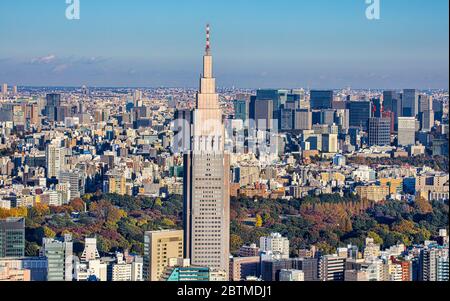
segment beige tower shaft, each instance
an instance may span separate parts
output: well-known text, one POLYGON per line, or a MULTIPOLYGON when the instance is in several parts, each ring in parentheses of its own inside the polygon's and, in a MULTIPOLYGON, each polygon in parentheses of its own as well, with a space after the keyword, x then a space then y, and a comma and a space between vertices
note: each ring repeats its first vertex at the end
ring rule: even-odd
POLYGON ((213 61, 209 46, 209 26, 207 32, 207 43, 206 52, 203 58, 203 74, 200 80, 200 87, 197 96, 196 108, 193 113, 192 136, 192 150, 184 156, 184 219, 185 241, 185 257, 190 258, 193 265, 204 266, 224 271, 228 274, 229 266, 229 187, 230 177, 229 172, 230 168, 229 155, 224 152, 224 142, 225 132, 222 117, 222 111, 219 104, 219 98, 216 92, 216 83, 213 74, 213 61))

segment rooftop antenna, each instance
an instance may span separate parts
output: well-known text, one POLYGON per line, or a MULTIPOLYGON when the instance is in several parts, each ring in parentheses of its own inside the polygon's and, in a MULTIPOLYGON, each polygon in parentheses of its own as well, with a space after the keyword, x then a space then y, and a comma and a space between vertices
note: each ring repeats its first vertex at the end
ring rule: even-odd
POLYGON ((208 55, 210 54, 210 26, 208 23, 206 26, 206 46, 205 50, 207 56, 208 55))

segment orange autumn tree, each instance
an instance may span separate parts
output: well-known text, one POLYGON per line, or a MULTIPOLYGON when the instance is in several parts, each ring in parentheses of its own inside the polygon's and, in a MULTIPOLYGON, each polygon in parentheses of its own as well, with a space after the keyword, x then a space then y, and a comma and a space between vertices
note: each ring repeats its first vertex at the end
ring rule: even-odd
POLYGON ((414 205, 415 209, 419 211, 420 214, 426 214, 431 213, 433 212, 433 208, 431 204, 425 198, 421 197, 416 197, 414 205))
POLYGON ((20 207, 18 208, 6 209, 0 208, 0 218, 21 217, 27 217, 28 213, 28 211, 26 207, 20 207))

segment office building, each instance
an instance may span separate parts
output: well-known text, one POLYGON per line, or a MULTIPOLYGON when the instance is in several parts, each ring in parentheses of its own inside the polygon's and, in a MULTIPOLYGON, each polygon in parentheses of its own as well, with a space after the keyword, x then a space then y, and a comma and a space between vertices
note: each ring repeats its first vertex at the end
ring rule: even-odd
POLYGON ((254 120, 258 129, 264 130, 268 129, 272 129, 274 124, 273 111, 273 100, 269 99, 264 99, 260 100, 257 100, 254 110, 254 120))
POLYGON ((320 124, 327 125, 331 126, 331 125, 335 124, 335 118, 336 110, 331 109, 327 109, 325 110, 321 110, 321 113, 320 124))
POLYGON ((260 238, 260 248, 262 252, 271 252, 275 254, 280 254, 282 258, 289 258, 289 252, 290 254, 289 245, 289 240, 285 237, 278 233, 273 233, 269 235, 270 236, 260 238))
POLYGON ((61 146, 61 142, 59 140, 55 140, 46 147, 46 160, 47 178, 58 178, 59 174, 65 167, 65 157, 67 152, 65 148, 61 146))
POLYGON ((394 113, 395 114, 395 118, 401 117, 402 115, 402 105, 400 93, 399 93, 395 91, 384 91, 383 94, 383 106, 385 111, 389 111, 394 113))
POLYGON ((419 96, 416 90, 414 89, 405 89, 404 91, 403 89, 402 102, 402 116, 405 117, 417 117, 419 113, 419 96))
POLYGON ((270 260, 262 260, 261 265, 261 279, 264 281, 280 281, 280 274, 281 270, 292 269, 293 265, 293 260, 291 259, 274 259, 270 260))
POLYGON ((68 184, 69 192, 69 201, 75 199, 75 198, 79 198, 84 195, 85 191, 85 177, 84 173, 79 170, 76 170, 72 171, 60 171, 59 174, 59 183, 62 184, 68 184))
POLYGON ((421 113, 422 125, 421 124, 422 131, 430 132, 431 130, 434 126, 435 121, 434 119, 435 115, 434 111, 430 110, 426 110, 421 113))
POLYGON ((250 245, 246 245, 242 246, 239 250, 239 256, 242 257, 250 257, 259 256, 260 250, 260 249, 256 244, 252 244, 250 245))
POLYGON ((389 194, 389 187, 373 185, 370 185, 366 186, 357 186, 356 188, 356 192, 358 196, 362 199, 375 202, 379 202, 385 200, 389 194))
POLYGON ((107 187, 106 187, 105 191, 112 194, 125 195, 126 193, 126 179, 123 173, 121 173, 117 171, 109 171, 106 175, 108 179, 107 187))
MULTIPOLYGON (((133 280, 133 266, 134 262, 132 263, 127 263, 124 258, 124 254, 117 252, 116 255, 116 260, 114 263, 110 263, 107 268, 107 275, 108 281, 118 282, 129 281, 143 281, 141 280, 133 280)), ((142 275, 137 275, 136 279, 142 278, 142 275)))
POLYGON ((422 281, 449 281, 449 251, 448 247, 443 247, 436 244, 430 244, 420 251, 420 258, 419 262, 421 270, 420 276, 422 281))
POLYGON ((349 123, 350 127, 358 127, 364 129, 362 130, 367 130, 368 122, 369 118, 372 117, 372 109, 371 102, 369 101, 350 101, 349 103, 348 101, 349 119, 350 117, 349 123))
POLYGON ((344 281, 345 271, 345 265, 346 259, 340 257, 336 255, 325 255, 320 258, 319 265, 319 279, 322 281, 344 281))
POLYGON ((73 244, 71 235, 66 234, 62 239, 43 238, 42 246, 41 255, 47 259, 47 281, 73 281, 73 267, 74 263, 73 259, 73 244))
POLYGON ((330 109, 332 108, 333 100, 333 91, 327 91, 311 90, 310 95, 310 101, 311 109, 314 110, 330 109))
POLYGON ((419 113, 422 113, 426 111, 433 110, 433 97, 425 94, 420 94, 419 97, 419 113))
POLYGON ((225 131, 222 119, 222 113, 215 87, 215 79, 213 75, 213 65, 209 40, 209 27, 208 25, 206 50, 203 60, 203 73, 200 83, 200 87, 197 97, 196 108, 193 113, 192 138, 193 144, 192 151, 184 155, 184 181, 183 185, 184 205, 183 215, 184 231, 184 258, 190 258, 193 266, 205 266, 213 269, 225 271, 228 276, 229 264, 230 228, 230 161, 229 156, 224 149, 225 131))
POLYGON ((48 121, 53 122, 58 121, 58 108, 60 108, 61 104, 61 95, 59 94, 47 94, 46 99, 46 104, 44 112, 44 115, 48 117, 48 121))
POLYGON ((294 129, 297 130, 311 130, 312 128, 312 113, 310 110, 306 109, 296 109, 294 115, 294 129))
POLYGON ((290 109, 283 108, 282 110, 281 108, 280 130, 283 131, 290 131, 294 129, 294 110, 289 108, 290 109))
POLYGON ((172 258, 183 258, 183 230, 163 230, 161 231, 154 231, 146 232, 144 238, 144 265, 143 269, 144 275, 144 279, 151 281, 159 281, 161 278, 165 270, 169 265, 169 260, 172 258))
POLYGON ((382 117, 382 114, 384 110, 383 105, 382 99, 378 98, 373 98, 375 99, 371 99, 372 109, 372 117, 378 117, 378 118, 382 117))
POLYGON ((415 141, 416 125, 416 118, 414 117, 399 117, 398 120, 398 145, 401 146, 405 146, 414 145, 416 140, 415 141))
POLYGON ((48 266, 46 257, 23 257, 19 258, 15 257, 13 258, 0 258, 0 267, 6 267, 12 270, 26 270, 30 271, 30 281, 37 281, 41 282, 47 280, 47 272, 48 266))
POLYGON ((162 281, 179 282, 203 282, 210 281, 210 268, 206 267, 186 266, 188 267, 175 267, 169 268, 163 276, 162 281))
POLYGON ((235 257, 231 258, 230 263, 230 274, 229 281, 242 281, 252 276, 255 277, 259 277, 260 260, 260 256, 253 256, 251 257, 235 257))
POLYGON ((322 134, 322 151, 326 153, 337 153, 338 151, 338 135, 336 134, 322 134))
POLYGON ((390 145, 391 142, 390 138, 391 126, 391 119, 385 118, 371 117, 369 120, 368 136, 369 142, 369 146, 381 146, 390 145))
POLYGON ((237 119, 244 121, 248 120, 249 118, 249 102, 246 100, 239 100, 239 99, 234 101, 234 109, 235 113, 234 118, 237 119))
POLYGON ((313 257, 309 257, 311 258, 298 258, 293 260, 293 263, 292 268, 297 270, 301 270, 303 273, 304 281, 317 281, 318 279, 318 259, 313 257))
MULTIPOLYGON (((272 114, 272 119, 278 120, 280 116, 279 117, 281 107, 286 103, 288 91, 279 90, 271 89, 259 89, 261 90, 257 90, 257 94, 255 100, 255 105, 256 105, 255 109, 260 105, 260 101, 264 100, 265 105, 266 105, 271 102, 272 106, 272 107, 270 111, 272 114), (266 101, 270 100, 270 102, 266 101)), ((257 118, 254 119, 257 120, 257 118)))
POLYGON ((337 109, 336 111, 335 118, 335 122, 339 127, 341 132, 346 133, 347 133, 348 130, 350 125, 349 123, 350 119, 350 113, 348 109, 347 108, 346 110, 344 105, 344 109, 337 109))
POLYGON ((432 109, 435 113, 435 120, 442 121, 444 116, 444 103, 441 101, 436 99, 434 100, 433 101, 433 109, 432 109))
POLYGON ((25 218, 8 218, 6 219, 0 219, 0 258, 24 257, 25 253, 25 218))

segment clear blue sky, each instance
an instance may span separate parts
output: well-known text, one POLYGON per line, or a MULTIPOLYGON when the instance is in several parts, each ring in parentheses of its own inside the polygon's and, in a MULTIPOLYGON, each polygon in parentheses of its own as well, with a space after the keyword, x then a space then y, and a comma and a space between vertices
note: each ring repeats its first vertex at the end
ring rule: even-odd
POLYGON ((201 56, 204 50, 204 24, 210 21, 212 28, 212 47, 215 58, 215 71, 219 86, 256 87, 288 87, 337 88, 349 86, 357 88, 447 88, 449 79, 449 31, 448 0, 381 0, 381 20, 367 21, 365 0, 134 0, 81 0, 81 20, 69 21, 65 18, 66 0, 0 0, 0 82, 23 85, 151 86, 196 86, 201 68, 201 56))

